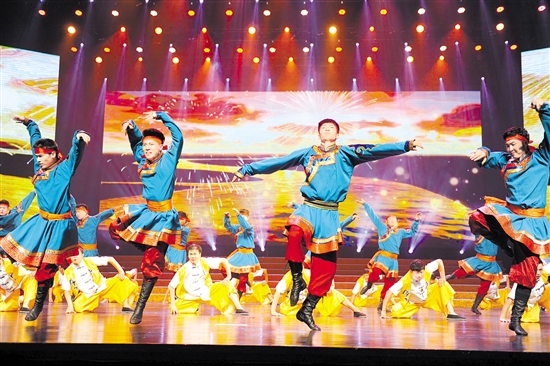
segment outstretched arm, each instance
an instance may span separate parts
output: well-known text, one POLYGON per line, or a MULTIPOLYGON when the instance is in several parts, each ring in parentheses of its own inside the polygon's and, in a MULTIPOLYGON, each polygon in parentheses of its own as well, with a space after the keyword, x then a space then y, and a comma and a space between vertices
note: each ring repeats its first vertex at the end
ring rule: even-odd
POLYGON ((543 141, 539 145, 539 151, 547 161, 550 160, 550 140, 549 142, 550 134, 550 107, 548 103, 543 101, 543 100, 539 98, 534 100, 531 104, 531 108, 537 111, 539 115, 540 120, 545 132, 543 141))
POLYGON ((224 215, 224 226, 230 233, 235 234, 238 232, 239 225, 232 225, 230 221, 230 214, 229 212, 225 212, 224 215))
POLYGON ((383 221, 375 214, 373 210, 368 203, 365 202, 363 198, 360 198, 362 199, 355 201, 363 205, 366 212, 369 217, 373 223, 376 227, 378 231, 379 236, 381 236, 385 234, 387 230, 387 227, 383 221))
POLYGON ((118 273, 118 277, 121 281, 125 279, 126 278, 125 273, 122 267, 114 257, 108 257, 108 263, 112 265, 117 271, 118 273))
POLYGON ((340 227, 342 230, 350 224, 355 220, 357 219, 358 215, 355 213, 353 213, 353 214, 349 216, 340 222, 340 227))
POLYGON ((184 143, 184 138, 181 130, 169 115, 165 112, 160 112, 156 112, 154 118, 162 121, 165 126, 169 129, 171 135, 172 141, 171 145, 168 149, 166 153, 168 156, 172 156, 175 160, 176 165, 182 151, 184 143))
POLYGON ((303 164, 305 158, 307 153, 312 148, 307 148, 299 150, 293 152, 288 155, 281 157, 267 159, 249 164, 243 165, 235 174, 233 181, 237 179, 242 179, 245 175, 268 174, 281 170, 283 170, 303 164))
POLYGON ((417 214, 413 223, 411 226, 410 230, 404 230, 403 233, 403 238, 409 238, 413 236, 418 232, 419 224, 422 215, 419 211, 417 214))
POLYGON ((135 160, 138 163, 142 161, 143 152, 142 141, 143 136, 141 132, 133 120, 126 120, 122 125, 122 129, 125 134, 127 134, 135 160))
POLYGON ((420 148, 423 148, 423 144, 419 140, 415 139, 413 140, 395 143, 377 144, 366 144, 350 145, 346 146, 350 149, 349 157, 353 165, 357 165, 362 163, 381 159, 402 154, 411 151, 416 151, 420 148))

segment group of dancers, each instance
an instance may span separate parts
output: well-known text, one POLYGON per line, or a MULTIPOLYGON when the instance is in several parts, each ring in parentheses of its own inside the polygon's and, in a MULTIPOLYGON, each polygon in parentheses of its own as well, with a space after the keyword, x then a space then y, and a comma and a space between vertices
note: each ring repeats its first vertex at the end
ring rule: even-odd
MULTIPOLYGON (((15 211, 3 215, 0 202, 0 225, 3 230, 12 218, 13 227, 7 229, 0 242, 6 257, 0 270, 0 284, 3 298, 22 286, 8 270, 10 265, 31 271, 35 284, 34 302, 24 319, 33 322, 39 317, 58 271, 64 270, 62 287, 65 297, 75 298, 74 291, 90 295, 70 306, 69 310, 91 309, 102 299, 122 303, 123 311, 132 312, 130 324, 141 324, 145 307, 159 276, 168 268, 176 272, 168 287, 171 313, 197 313, 200 303, 208 302, 224 313, 248 314, 242 307, 240 298, 253 281, 253 273, 266 275, 254 253, 254 233, 247 209, 233 209, 239 224, 231 224, 231 212, 224 213, 224 227, 235 236, 237 249, 226 258, 204 258, 199 244, 186 245, 190 220, 184 212, 178 212, 172 203, 177 163, 182 151, 184 136, 167 112, 147 112, 142 118, 148 122, 159 119, 170 132, 173 143, 165 148, 165 135, 156 128, 139 129, 134 120, 123 121, 122 128, 128 137, 143 187, 144 204, 125 204, 92 219, 84 205, 71 203, 70 183, 90 140, 89 134, 82 130, 75 131, 70 152, 64 157, 53 139, 42 138, 37 124, 25 116, 13 116, 14 121, 24 125, 29 132, 34 162, 33 184, 40 212, 21 223, 22 211, 31 202, 23 201, 15 211), (140 290, 137 285, 135 271, 127 273, 114 261, 98 256, 96 242, 78 237, 87 221, 100 222, 112 216, 109 228, 111 238, 132 244, 143 252, 140 268, 143 277, 140 290), (97 267, 111 263, 118 271, 118 281, 103 278, 97 267), (220 269, 224 275, 224 281, 213 283, 210 269, 220 269), (132 310, 133 296, 138 297, 132 310)), ((545 215, 550 159, 550 108, 548 103, 536 98, 530 105, 539 115, 545 134, 538 148, 530 146, 529 132, 522 127, 513 127, 504 132, 505 152, 494 152, 482 146, 470 155, 470 159, 482 167, 499 169, 504 179, 507 195, 504 200, 486 196, 486 204, 469 214, 469 225, 476 238, 476 257, 462 260, 457 271, 447 276, 442 261, 438 259, 426 264, 419 260, 412 261, 409 272, 399 279, 397 261, 402 240, 416 234, 422 215, 417 214, 410 230, 399 229, 395 215, 381 220, 364 200, 358 200, 377 228, 379 249, 368 264, 369 274, 361 277, 362 285, 354 291, 354 300, 365 300, 377 290, 373 284, 383 278, 378 309, 383 319, 409 317, 423 307, 441 311, 449 319, 465 319, 455 313, 452 303, 454 291, 447 281, 469 275, 476 275, 482 280, 472 310, 476 313, 491 284, 500 281, 502 273, 495 259, 498 249, 514 258, 507 277, 514 286, 509 329, 522 336, 528 335, 519 322, 530 302, 531 290, 539 287, 543 262, 540 257, 550 254, 550 224, 545 215), (392 300, 391 312, 386 311, 392 300)), ((288 218, 284 233, 287 238, 286 255, 289 271, 277 286, 275 294, 270 300, 272 314, 292 314, 312 330, 320 330, 313 317, 314 310, 333 314, 341 306, 351 305, 355 317, 365 317, 359 308, 333 287, 339 247, 343 242, 342 227, 337 206, 346 199, 354 168, 359 164, 416 151, 424 146, 418 139, 386 144, 336 145, 341 126, 333 119, 323 119, 318 124, 319 144, 295 151, 285 156, 267 159, 244 165, 234 173, 233 182, 258 174, 267 174, 302 165, 306 177, 300 190, 303 200, 288 218), (288 302, 277 311, 278 298, 288 291, 288 302)), ((98 227, 90 224, 89 235, 98 227)))

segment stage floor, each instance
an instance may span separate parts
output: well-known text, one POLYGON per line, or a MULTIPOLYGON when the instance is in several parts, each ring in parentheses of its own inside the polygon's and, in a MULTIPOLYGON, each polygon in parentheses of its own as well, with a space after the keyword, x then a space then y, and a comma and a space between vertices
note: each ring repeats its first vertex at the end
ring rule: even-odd
POLYGON ((0 313, 0 347, 3 359, 31 360, 36 364, 50 364, 66 361, 84 361, 88 363, 126 363, 134 365, 149 362, 171 364, 296 364, 359 364, 381 362, 385 364, 413 364, 418 365, 438 363, 444 365, 469 363, 498 365, 528 362, 530 366, 540 364, 550 364, 550 314, 542 311, 540 323, 523 324, 529 335, 525 337, 518 337, 499 321, 500 309, 485 310, 480 317, 463 308, 457 309, 458 313, 466 317, 465 321, 446 320, 442 314, 423 309, 412 319, 381 320, 375 308, 366 308, 367 318, 354 318, 352 312, 344 307, 338 317, 316 317, 316 321, 323 331, 313 332, 293 317, 272 317, 268 305, 244 304, 250 316, 221 315, 212 307, 204 306, 197 315, 171 315, 167 304, 155 302, 147 304, 142 324, 129 325, 130 314, 123 314, 117 304, 102 303, 95 313, 65 315, 66 304, 49 302, 36 322, 24 321, 24 313, 0 313))

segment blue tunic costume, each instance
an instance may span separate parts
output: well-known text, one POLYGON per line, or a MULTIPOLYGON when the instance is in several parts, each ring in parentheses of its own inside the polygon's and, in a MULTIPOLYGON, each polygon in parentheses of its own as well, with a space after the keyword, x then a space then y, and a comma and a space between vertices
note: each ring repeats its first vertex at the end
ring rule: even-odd
POLYGON ((0 217, 0 238, 4 237, 20 225, 22 221, 22 218, 30 206, 36 194, 35 191, 31 191, 19 204, 11 209, 8 214, 0 217))
POLYGON ((186 248, 188 237, 190 233, 190 228, 186 226, 182 226, 182 241, 181 245, 172 245, 168 247, 165 257, 165 269, 170 271, 175 272, 184 265, 187 261, 187 253, 186 248))
POLYGON ((385 223, 377 216, 369 205, 365 202, 364 207, 369 217, 376 227, 378 232, 378 245, 379 249, 370 260, 368 264, 368 268, 378 268, 384 272, 386 278, 398 278, 398 263, 397 258, 400 253, 400 249, 403 239, 412 237, 417 233, 419 225, 419 221, 414 221, 410 229, 410 230, 401 229, 393 230, 389 230, 385 223))
POLYGON ((88 216, 82 220, 78 220, 77 225, 78 230, 79 246, 83 249, 84 253, 84 257, 100 256, 97 247, 97 231, 98 227, 102 222, 106 220, 114 214, 114 209, 111 208, 100 213, 94 216, 88 216))
MULTIPOLYGON (((72 215, 69 203, 71 179, 82 157, 86 144, 82 139, 77 139, 78 130, 74 135, 71 149, 67 157, 60 160, 46 170, 40 169, 34 150, 33 151, 34 168, 35 174, 32 181, 36 192, 39 209, 39 214, 34 215, 5 237, 0 244, 7 254, 17 261, 26 265, 38 267, 43 263, 65 265, 67 257, 78 255, 78 233, 75 220, 72 215)), ((33 121, 29 121, 27 128, 30 135, 30 142, 31 146, 42 137, 38 125, 33 121)))
POLYGON ((476 256, 474 257, 467 258, 458 262, 459 267, 463 269, 468 275, 475 275, 483 280, 499 283, 503 276, 500 266, 496 261, 496 256, 498 252, 498 246, 493 243, 482 236, 476 236, 475 245, 476 256))
POLYGON ((172 200, 175 184, 177 163, 183 149, 183 134, 171 117, 164 112, 157 112, 157 116, 170 131, 172 138, 172 143, 166 152, 162 154, 154 161, 149 163, 143 155, 142 140, 142 133, 132 120, 135 128, 127 130, 130 143, 143 185, 142 197, 146 200, 148 204, 127 204, 115 208, 115 221, 111 224, 110 231, 112 239, 120 239, 133 244, 139 249, 144 251, 151 246, 157 246, 158 242, 163 242, 169 245, 181 245, 182 240, 180 223, 177 210, 173 207, 172 200))
POLYGON ((237 249, 228 256, 227 259, 229 263, 231 272, 241 274, 255 272, 261 268, 259 261, 253 250, 255 249, 254 238, 255 238, 254 229, 243 216, 239 214, 237 218, 239 225, 232 225, 230 222, 230 217, 224 216, 224 226, 228 231, 234 235, 236 245, 237 249))
POLYGON ((324 150, 322 146, 313 146, 295 151, 286 156, 268 159, 250 164, 246 164, 235 173, 237 177, 242 178, 246 175, 267 174, 301 165, 304 169, 306 177, 303 185, 300 190, 305 202, 295 210, 289 218, 286 226, 288 230, 292 224, 302 228, 307 249, 316 254, 322 254, 337 251, 339 246, 343 241, 338 212, 338 204, 344 201, 348 192, 354 167, 362 163, 402 154, 409 151, 412 146, 412 141, 374 145, 369 144, 355 145, 333 145, 324 150))

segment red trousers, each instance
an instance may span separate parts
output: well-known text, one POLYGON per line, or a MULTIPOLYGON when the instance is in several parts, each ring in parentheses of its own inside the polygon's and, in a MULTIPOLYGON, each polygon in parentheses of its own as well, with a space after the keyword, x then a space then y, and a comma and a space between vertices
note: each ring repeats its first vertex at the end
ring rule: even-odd
MULTIPOLYGON (((480 279, 481 281, 477 291, 477 295, 481 296, 485 296, 487 294, 490 287, 491 281, 480 279)), ((455 278, 460 278, 467 277, 468 275, 465 271, 464 269, 460 268, 453 273, 457 277, 455 278)))
MULTIPOLYGON (((372 283, 378 281, 381 275, 385 275, 385 274, 380 268, 376 267, 374 267, 369 274, 368 281, 370 283, 372 283)), ((385 276, 384 277, 384 284, 381 292, 380 299, 384 299, 385 296, 388 289, 396 282, 397 278, 389 278, 385 276)))
MULTIPOLYGON (((336 270, 337 251, 320 254, 312 253, 311 263, 310 265, 311 271, 310 282, 308 288, 308 293, 321 297, 325 295, 331 288, 336 270)), ((292 262, 303 263, 305 256, 302 247, 304 243, 304 231, 298 226, 292 225, 288 232, 288 240, 285 259, 292 262)))
POLYGON ((151 246, 145 250, 141 265, 141 270, 145 278, 145 279, 158 278, 163 272, 165 265, 165 256, 168 246, 166 243, 160 242, 155 246, 151 246))

